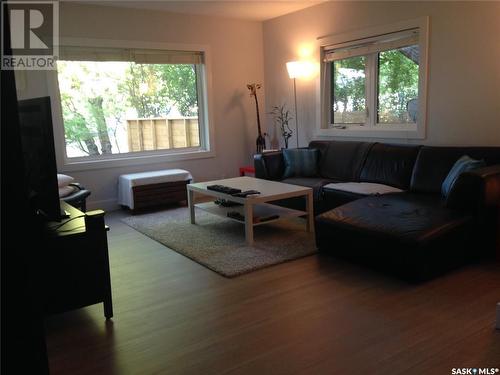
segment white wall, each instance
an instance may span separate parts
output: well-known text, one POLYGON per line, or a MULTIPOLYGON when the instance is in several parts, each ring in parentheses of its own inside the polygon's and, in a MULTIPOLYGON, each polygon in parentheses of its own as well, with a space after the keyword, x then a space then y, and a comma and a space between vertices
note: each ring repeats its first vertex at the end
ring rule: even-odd
MULTIPOLYGON (((500 145, 500 2, 359 2, 328 2, 287 15, 264 22, 264 49, 266 98, 267 110, 285 101, 293 112, 293 85, 286 72, 285 62, 309 57, 319 63, 319 45, 316 38, 325 35, 343 33, 379 25, 383 25, 424 16, 430 16, 430 35, 427 139, 410 141, 405 139, 376 140, 403 143, 419 143, 439 145, 500 145)), ((316 80, 297 80, 298 113, 302 147, 314 138, 313 130, 316 122, 316 80)), ((290 144, 295 145, 293 137, 290 144)))
MULTIPOLYGON (((211 70, 213 86, 212 95, 216 156, 212 158, 158 164, 89 170, 69 173, 92 191, 88 207, 110 209, 115 208, 117 196, 117 179, 120 174, 167 168, 183 168, 189 170, 197 181, 238 176, 238 167, 252 163, 252 156, 255 150, 255 141, 257 134, 255 109, 252 99, 248 94, 247 83, 263 83, 263 60, 262 23, 204 16, 194 16, 154 11, 61 3, 60 18, 60 35, 64 37, 87 38, 209 45, 211 53, 211 70)), ((18 95, 19 99, 48 95, 45 72, 27 72, 18 74, 18 95)), ((261 90, 259 99, 264 103, 264 92, 261 90)))

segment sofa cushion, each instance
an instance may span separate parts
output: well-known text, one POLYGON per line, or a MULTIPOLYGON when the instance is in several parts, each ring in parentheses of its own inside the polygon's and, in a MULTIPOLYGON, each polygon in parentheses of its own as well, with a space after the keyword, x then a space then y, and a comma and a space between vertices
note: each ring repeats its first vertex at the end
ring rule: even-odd
POLYGON ((325 208, 325 212, 336 207, 343 205, 352 201, 366 197, 367 196, 362 194, 346 191, 322 188, 322 198, 325 208))
POLYGON ((420 150, 416 160, 412 176, 410 189, 415 192, 432 193, 440 193, 443 182, 455 162, 463 155, 467 155, 475 159, 483 159, 489 165, 500 164, 500 147, 443 147, 423 146, 420 150))
MULTIPOLYGON (((332 182, 332 180, 319 178, 301 178, 298 177, 294 178, 289 178, 281 181, 281 182, 296 185, 309 187, 313 188, 313 195, 314 201, 313 203, 315 216, 326 211, 332 207, 330 205, 326 205, 322 197, 322 187, 327 184, 332 182)), ((304 211, 306 210, 305 199, 301 196, 273 201, 272 204, 274 204, 285 207, 304 211)))
POLYGON ((284 170, 284 162, 283 153, 280 151, 275 151, 271 152, 267 152, 260 154, 255 154, 254 157, 255 177, 265 179, 274 180, 278 181, 282 179, 284 170))
POLYGON ((438 194, 412 194, 407 192, 362 198, 317 216, 315 228, 317 245, 320 251, 331 253, 379 268, 407 279, 416 280, 426 279, 480 255, 481 248, 471 248, 471 241, 477 242, 474 234, 474 221, 471 216, 447 209, 440 205, 438 194))
POLYGON ((402 193, 403 194, 390 194, 363 198, 336 208, 318 216, 317 221, 327 222, 330 226, 348 230, 361 235, 371 235, 396 240, 407 243, 420 244, 431 241, 446 232, 461 226, 470 221, 470 217, 453 210, 444 208, 435 195, 402 193))
MULTIPOLYGON (((328 145, 321 154, 319 169, 320 175, 325 178, 329 178, 344 181, 358 181, 361 168, 373 143, 365 142, 343 141, 328 141, 328 145)), ((320 141, 312 142, 310 147, 317 147, 320 141)))
POLYGON ((370 149, 360 175, 360 181, 378 183, 389 185, 405 190, 409 188, 411 178, 415 162, 420 146, 397 145, 383 144, 377 143, 370 149))
POLYGON ((323 186, 328 184, 333 181, 330 179, 326 179, 318 177, 314 178, 296 177, 288 178, 281 181, 281 182, 289 184, 302 186, 309 187, 313 188, 314 199, 321 199, 321 193, 323 186))
POLYGON ((283 149, 283 155, 285 163, 284 178, 295 177, 316 177, 318 174, 318 161, 319 151, 316 149, 309 149, 306 148, 302 149, 283 149))
POLYGON ((392 193, 403 192, 403 190, 386 185, 370 183, 365 183, 350 182, 346 183, 332 183, 328 184, 323 187, 322 198, 323 198, 325 207, 334 208, 358 199, 364 198, 369 195, 375 195, 392 193))
POLYGON ((308 148, 313 149, 317 149, 319 152, 319 156, 320 160, 323 158, 327 151, 330 145, 331 141, 326 141, 322 140, 318 141, 311 141, 308 146, 308 148))

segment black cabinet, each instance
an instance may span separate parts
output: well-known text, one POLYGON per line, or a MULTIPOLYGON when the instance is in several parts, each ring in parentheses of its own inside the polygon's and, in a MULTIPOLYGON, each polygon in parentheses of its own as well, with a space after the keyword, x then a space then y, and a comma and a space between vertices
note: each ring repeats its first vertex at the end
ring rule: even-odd
POLYGON ((105 213, 101 210, 91 211, 84 213, 62 201, 60 206, 71 215, 60 222, 51 222, 47 224, 46 239, 46 253, 42 283, 44 291, 45 310, 47 314, 57 313, 103 302, 105 318, 109 319, 113 316, 111 286, 107 240, 107 232, 109 228, 105 225, 104 218, 105 213))

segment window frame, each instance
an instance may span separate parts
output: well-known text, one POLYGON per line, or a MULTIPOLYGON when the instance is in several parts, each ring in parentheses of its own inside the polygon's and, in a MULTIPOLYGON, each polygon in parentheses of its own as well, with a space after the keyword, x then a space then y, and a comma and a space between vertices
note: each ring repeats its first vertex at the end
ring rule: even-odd
POLYGON ((426 138, 427 106, 428 56, 429 17, 421 17, 416 19, 404 21, 388 25, 374 27, 347 33, 324 36, 318 38, 320 46, 320 72, 318 88, 318 95, 319 101, 315 136, 387 138, 414 139, 422 139, 426 138), (363 55, 367 58, 365 71, 366 93, 366 101, 368 112, 367 121, 363 124, 334 124, 331 120, 331 62, 324 62, 325 50, 329 46, 342 44, 350 41, 366 39, 379 35, 397 32, 418 27, 419 33, 418 41, 420 57, 419 68, 419 102, 418 119, 416 124, 391 124, 377 123, 378 97, 378 62, 374 54, 363 55))
POLYGON ((198 119, 200 139, 200 146, 196 147, 132 152, 102 156, 89 156, 74 158, 67 158, 66 149, 65 133, 58 81, 58 70, 47 71, 47 85, 51 100, 54 131, 54 137, 58 170, 65 172, 148 164, 215 157, 214 130, 212 114, 212 83, 210 66, 210 49, 208 45, 181 44, 146 42, 135 42, 119 40, 111 40, 80 38, 61 38, 60 44, 82 47, 94 47, 150 49, 185 51, 198 51, 204 53, 204 63, 196 66, 196 83, 199 96, 198 101, 198 119))

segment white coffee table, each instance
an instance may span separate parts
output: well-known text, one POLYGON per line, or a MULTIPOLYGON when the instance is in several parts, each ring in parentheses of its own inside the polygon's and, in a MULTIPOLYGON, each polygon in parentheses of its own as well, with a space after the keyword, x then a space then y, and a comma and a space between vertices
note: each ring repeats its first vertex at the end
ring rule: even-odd
POLYGON ((254 240, 253 231, 254 226, 262 225, 268 223, 293 217, 303 216, 307 216, 306 225, 307 231, 314 233, 313 194, 312 188, 304 187, 245 176, 233 178, 197 183, 187 184, 188 200, 191 224, 195 224, 195 207, 220 216, 245 224, 245 234, 247 244, 252 245, 254 240), (243 191, 248 190, 257 190, 261 194, 244 198, 240 197, 234 197, 230 195, 207 189, 207 186, 217 184, 239 189, 243 191), (272 204, 273 201, 300 196, 304 196, 306 203, 306 211, 296 210, 283 207, 272 204), (223 207, 212 202, 214 201, 195 204, 194 199, 195 194, 203 195, 226 200, 242 204, 241 206, 223 207), (227 212, 235 211, 241 214, 245 220, 238 220, 227 216, 227 212), (278 217, 271 220, 263 221, 258 221, 262 218, 269 217, 272 215, 278 215, 278 217))

